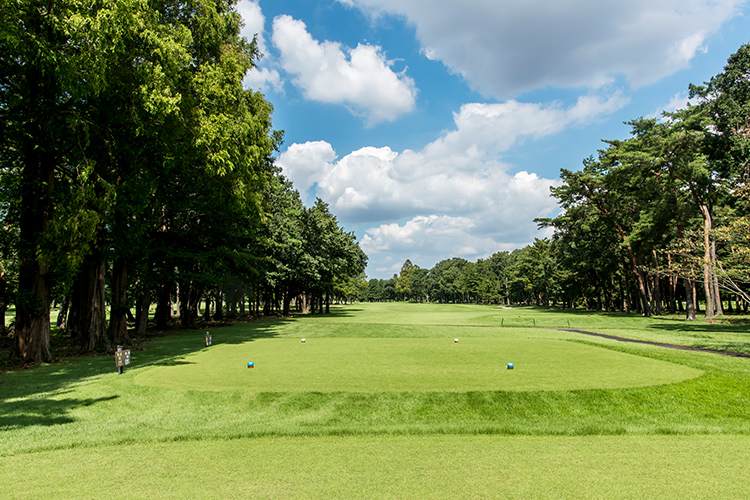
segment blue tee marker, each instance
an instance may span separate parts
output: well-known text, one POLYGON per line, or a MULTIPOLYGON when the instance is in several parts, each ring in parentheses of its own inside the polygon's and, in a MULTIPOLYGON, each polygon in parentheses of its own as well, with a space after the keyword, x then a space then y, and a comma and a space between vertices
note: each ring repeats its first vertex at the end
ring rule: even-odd
POLYGON ((248 368, 253 368, 254 366, 254 362, 248 362, 247 365, 248 368))
POLYGON ((514 364, 512 363, 507 363, 507 369, 511 370, 514 369, 514 364))

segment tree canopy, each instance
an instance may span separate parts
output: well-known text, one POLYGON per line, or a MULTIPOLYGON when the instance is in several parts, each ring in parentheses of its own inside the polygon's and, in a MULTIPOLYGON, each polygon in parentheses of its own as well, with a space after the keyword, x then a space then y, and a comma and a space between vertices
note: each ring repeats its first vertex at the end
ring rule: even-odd
POLYGON ((0 304, 15 302, 14 357, 23 362, 50 360, 50 308, 53 300, 61 306, 58 324, 86 350, 105 348, 146 331, 150 304, 156 303, 155 326, 165 328, 175 307, 184 326, 196 322, 202 304, 204 317, 223 317, 226 300, 230 314, 251 304, 275 311, 280 300, 286 312, 294 297, 311 296, 316 304, 328 304, 333 296, 349 297, 355 293, 350 286, 363 271, 366 259, 351 233, 345 233, 323 202, 305 209, 290 183, 281 176, 273 156, 282 142, 282 133, 272 129, 272 106, 261 93, 243 87, 242 80, 259 55, 256 41, 240 37, 241 18, 232 0, 115 0, 104 2, 19 0, 0 4, 0 120, 4 132, 0 140, 0 192, 3 222, 0 304), (135 306, 135 327, 129 331, 128 321, 135 306))

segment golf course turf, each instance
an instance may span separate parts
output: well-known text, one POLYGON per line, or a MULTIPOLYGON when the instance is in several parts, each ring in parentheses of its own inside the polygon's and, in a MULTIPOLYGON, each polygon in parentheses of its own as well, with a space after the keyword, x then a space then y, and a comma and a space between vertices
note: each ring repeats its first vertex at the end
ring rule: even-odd
POLYGON ((110 356, 85 356, 0 374, 0 498, 91 498, 112 495, 115 489, 135 498, 341 498, 364 497, 407 498, 489 497, 544 498, 746 497, 750 495, 745 464, 750 462, 750 359, 701 352, 684 351, 553 329, 570 327, 625 338, 749 353, 747 321, 686 323, 676 319, 524 308, 509 310, 488 306, 393 303, 352 305, 332 309, 333 314, 248 322, 212 329, 213 346, 203 346, 203 330, 178 332, 149 341, 145 350, 134 350, 124 374, 118 375, 110 356))
POLYGON ((677 382, 701 375, 700 371, 679 365, 582 344, 553 339, 469 338, 457 343, 445 338, 316 338, 303 343, 296 339, 262 339, 239 345, 215 345, 177 365, 153 368, 136 376, 135 384, 178 389, 216 390, 249 390, 260 392, 314 391, 319 392, 403 392, 420 391, 441 392, 547 390, 562 390, 637 387, 677 382), (514 369, 508 371, 506 362, 514 362, 514 369), (249 359, 255 364, 252 370, 246 368, 249 359))

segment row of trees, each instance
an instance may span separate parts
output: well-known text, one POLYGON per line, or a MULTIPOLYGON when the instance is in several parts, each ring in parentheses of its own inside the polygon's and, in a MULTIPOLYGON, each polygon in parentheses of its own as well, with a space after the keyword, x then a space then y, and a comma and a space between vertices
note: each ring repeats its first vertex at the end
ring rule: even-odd
POLYGON ((696 104, 658 119, 640 119, 630 122, 631 134, 627 140, 605 141, 606 147, 584 161, 582 170, 561 170, 562 186, 551 189, 563 211, 557 218, 537 220, 541 226, 555 228, 552 239, 537 239, 531 246, 509 253, 503 252, 472 264, 460 258, 441 262, 430 270, 419 269, 407 261, 399 275, 390 280, 371 280, 363 298, 371 300, 413 299, 420 300, 535 303, 541 305, 556 303, 570 307, 580 304, 592 309, 637 311, 645 315, 684 310, 688 319, 694 319, 699 302, 704 302, 706 317, 724 314, 722 292, 745 310, 750 299, 750 217, 750 195, 747 182, 750 169, 750 45, 744 45, 730 57, 724 71, 702 86, 690 86, 690 93, 696 104))
POLYGON ((640 119, 631 121, 631 137, 621 141, 606 141, 607 147, 585 161, 580 171, 561 170, 563 185, 552 190, 564 212, 554 219, 539 221, 541 225, 555 227, 555 258, 565 275, 560 278, 564 301, 587 293, 608 306, 636 310, 645 315, 675 310, 676 296, 683 295, 688 319, 694 319, 700 282, 707 317, 723 314, 722 289, 746 302, 749 298, 746 286, 750 279, 747 256, 750 241, 747 236, 747 178, 750 168, 750 45, 745 45, 730 57, 724 71, 702 86, 690 86, 690 94, 697 104, 659 119, 640 119))
POLYGON ((211 298, 219 315, 223 302, 244 307, 248 296, 255 307, 288 309, 293 295, 306 295, 318 306, 332 294, 346 294, 347 284, 364 270, 366 259, 351 234, 344 232, 323 202, 305 209, 291 185, 280 176, 271 156, 281 143, 281 133, 271 129, 271 106, 260 93, 243 88, 242 79, 259 55, 256 44, 239 36, 241 20, 232 0, 109 0, 105 2, 74 0, 0 2, 0 205, 1 229, 0 309, 15 302, 14 356, 22 362, 50 359, 50 305, 54 299, 61 303, 65 329, 88 351, 128 337, 127 320, 134 307, 137 332, 145 330, 150 305, 156 303, 156 324, 165 326, 176 300, 183 323, 195 321, 199 303, 211 298))
POLYGON ((408 300, 422 302, 484 303, 491 304, 522 302, 527 298, 524 289, 525 271, 520 266, 520 257, 526 249, 509 252, 497 252, 487 259, 480 259, 476 262, 471 262, 461 258, 454 258, 440 261, 431 269, 421 268, 408 260, 403 264, 400 273, 387 280, 373 278, 367 282, 367 286, 360 289, 359 298, 364 301, 381 301, 408 300))

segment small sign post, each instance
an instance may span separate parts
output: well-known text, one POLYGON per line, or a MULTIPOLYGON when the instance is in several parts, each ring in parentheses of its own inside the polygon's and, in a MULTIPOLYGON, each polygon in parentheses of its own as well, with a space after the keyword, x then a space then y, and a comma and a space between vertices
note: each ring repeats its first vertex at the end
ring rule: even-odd
POLYGON ((117 346, 117 350, 115 353, 115 358, 116 366, 118 370, 118 374, 122 374, 124 371, 124 366, 130 364, 130 350, 123 350, 121 346, 117 346))
POLYGON ((207 347, 212 345, 212 337, 209 331, 206 331, 205 336, 205 346, 207 347))

